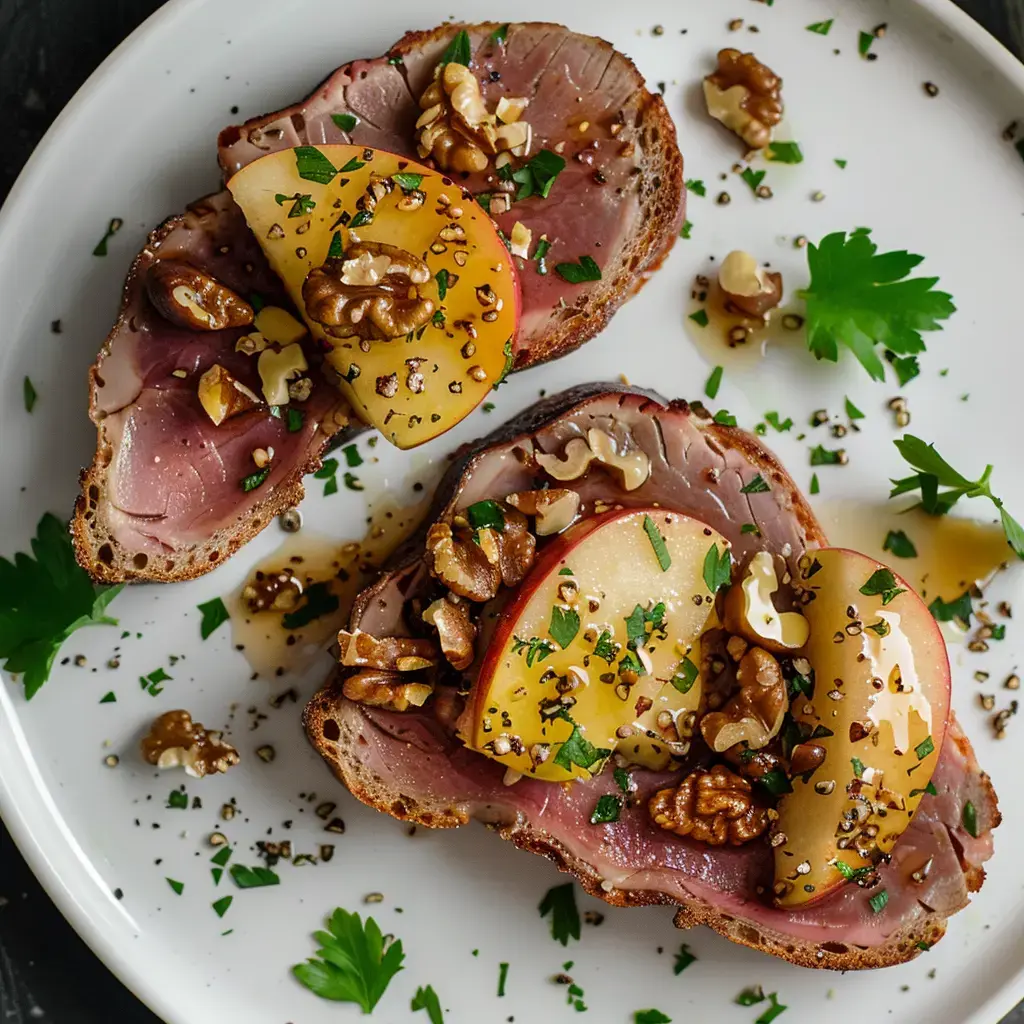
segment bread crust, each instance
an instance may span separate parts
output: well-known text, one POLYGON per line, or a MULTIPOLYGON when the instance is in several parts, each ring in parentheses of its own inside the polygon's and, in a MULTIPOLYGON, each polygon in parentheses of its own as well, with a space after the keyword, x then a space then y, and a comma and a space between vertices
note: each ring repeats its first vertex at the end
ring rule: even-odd
POLYGON ((182 214, 169 217, 149 234, 146 245, 133 261, 124 285, 118 317, 88 373, 91 417, 97 428, 97 445, 91 464, 80 472, 80 491, 69 527, 78 562, 97 583, 112 584, 141 581, 152 582, 184 582, 209 572, 256 536, 282 512, 300 502, 304 496, 303 476, 320 468, 325 452, 367 427, 361 425, 325 439, 319 450, 310 452, 268 496, 237 517, 234 523, 213 533, 204 542, 160 558, 147 556, 140 566, 137 552, 123 551, 111 535, 103 510, 111 506, 106 480, 113 453, 104 418, 96 409, 101 360, 109 355, 114 338, 124 329, 143 287, 143 274, 156 259, 163 241, 185 222, 182 214))

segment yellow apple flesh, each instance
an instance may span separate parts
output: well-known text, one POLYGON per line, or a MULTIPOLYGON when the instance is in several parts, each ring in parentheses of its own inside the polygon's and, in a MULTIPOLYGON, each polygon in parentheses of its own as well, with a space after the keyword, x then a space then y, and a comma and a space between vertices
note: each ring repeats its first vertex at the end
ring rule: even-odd
POLYGON ((944 641, 931 612, 904 581, 869 556, 842 549, 827 549, 805 557, 801 583, 816 596, 802 609, 810 624, 810 640, 800 653, 813 668, 813 694, 797 693, 790 710, 805 739, 824 748, 825 762, 808 776, 792 779, 793 791, 780 799, 778 831, 786 838, 775 850, 775 901, 783 907, 799 907, 819 900, 850 880, 868 872, 882 855, 889 853, 907 827, 931 779, 943 741, 950 697, 950 672, 944 641), (866 595, 861 588, 883 592, 866 595))
POLYGON ((420 164, 387 152, 344 144, 284 150, 255 160, 231 178, 227 185, 268 259, 341 378, 340 386, 358 413, 401 449, 416 446, 450 429, 478 406, 511 365, 520 308, 520 287, 510 255, 486 212, 450 179, 420 164), (406 336, 361 346, 359 337, 333 338, 306 314, 302 291, 308 273, 357 241, 392 244, 427 262, 436 314, 424 326, 406 336), (360 211, 369 194, 372 216, 360 211))
POLYGON ((555 782, 587 777, 600 770, 611 749, 652 769, 664 768, 686 746, 687 718, 700 704, 699 653, 693 649, 715 606, 703 576, 703 564, 712 545, 720 552, 727 545, 721 536, 703 523, 681 514, 653 508, 611 511, 585 520, 556 537, 542 550, 533 569, 501 613, 478 674, 464 736, 469 745, 522 774, 555 782), (652 531, 664 541, 660 559, 652 531))

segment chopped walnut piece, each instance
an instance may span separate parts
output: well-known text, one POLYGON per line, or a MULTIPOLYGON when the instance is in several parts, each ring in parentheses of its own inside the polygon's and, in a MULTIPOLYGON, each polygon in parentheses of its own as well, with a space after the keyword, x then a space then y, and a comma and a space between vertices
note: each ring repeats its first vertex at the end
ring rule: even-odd
POLYGON ((247 326, 253 322, 254 314, 252 307, 228 287, 183 260, 161 259, 151 264, 146 273, 145 282, 146 291, 155 308, 166 319, 177 326, 191 330, 216 331, 232 327, 247 326))
POLYGON ((720 266, 718 278, 727 311, 755 319, 765 319, 768 313, 781 303, 783 292, 783 281, 780 273, 766 271, 758 265, 754 257, 745 251, 736 250, 729 253, 720 266))
POLYGON ((617 475, 625 490, 630 491, 637 489, 649 478, 651 471, 650 459, 642 449, 630 446, 629 442, 619 442, 604 431, 593 427, 588 432, 587 439, 573 438, 566 445, 561 457, 539 451, 534 456, 537 464, 550 476, 559 481, 569 481, 581 478, 595 459, 617 475))
POLYGON ((746 743, 750 749, 759 750, 778 734, 789 705, 787 687, 778 662, 762 648, 751 648, 741 659, 737 676, 740 689, 721 710, 706 714, 701 721, 701 731, 705 740, 712 749, 720 753, 740 743, 746 743))
POLYGON ((343 695, 351 700, 371 706, 399 712, 407 711, 410 706, 421 707, 433 691, 433 687, 421 681, 410 681, 409 677, 400 673, 371 669, 365 669, 345 679, 343 685, 343 695))
POLYGON ((337 634, 340 649, 339 660, 342 665, 350 667, 365 667, 388 671, 407 672, 433 667, 437 664, 437 647, 432 640, 406 637, 389 637, 381 639, 360 630, 353 632, 342 630, 337 634))
POLYGON ((328 258, 324 264, 310 271, 303 285, 303 297, 308 315, 323 327, 328 335, 341 338, 356 336, 366 342, 388 340, 405 336, 429 323, 436 307, 430 286, 432 276, 426 262, 399 247, 379 242, 361 241, 350 245, 341 258, 328 258))
POLYGON ((685 778, 678 787, 660 790, 649 801, 649 812, 654 822, 662 828, 713 846, 741 845, 763 834, 771 824, 772 812, 753 803, 751 784, 721 764, 708 769, 697 769, 685 778))
POLYGON ((551 489, 515 492, 506 497, 506 503, 524 514, 535 518, 535 531, 538 536, 549 536, 565 530, 576 518, 580 504, 580 497, 577 491, 561 488, 549 488, 551 489))
POLYGON ((454 669, 461 671, 469 667, 474 659, 474 642, 477 632, 475 625, 470 621, 468 604, 452 593, 443 598, 434 601, 422 614, 423 621, 437 629, 442 652, 454 669))
POLYGON ((236 379, 221 364, 214 364, 200 376, 198 387, 198 396, 200 403, 214 425, 218 426, 226 420, 261 405, 261 399, 247 387, 236 379))
POLYGON ((770 144, 774 127, 782 120, 781 79, 751 53, 743 54, 737 49, 727 48, 719 52, 717 70, 704 79, 704 94, 709 114, 739 136, 750 149, 763 149, 770 144))
POLYGON ((494 597, 501 582, 500 569, 489 562, 480 545, 474 543, 471 537, 454 534, 448 523, 435 523, 429 528, 426 539, 426 559, 431 572, 453 592, 472 601, 485 602, 494 597))
POLYGON ((452 62, 436 68, 433 79, 420 98, 421 114, 416 123, 418 153, 421 158, 432 157, 441 169, 463 173, 478 172, 487 169, 490 156, 508 151, 517 156, 527 156, 532 140, 532 130, 529 124, 512 115, 511 101, 502 108, 509 122, 499 124, 497 116, 488 112, 482 97, 479 83, 471 70, 463 65, 452 62))
POLYGON ((220 732, 205 729, 201 723, 193 722, 190 713, 184 710, 167 711, 155 719, 140 745, 142 756, 147 762, 163 769, 182 766, 191 777, 200 778, 212 774, 225 772, 240 761, 238 753, 232 746, 224 741, 220 732))
MULTIPOLYGON (((449 523, 435 523, 428 531, 426 541, 427 563, 433 574, 455 594, 477 602, 484 602, 496 596, 499 585, 514 586, 521 582, 533 564, 536 542, 524 515, 513 508, 503 506, 504 530, 482 528, 474 532, 462 525, 453 530, 449 523)), ((465 516, 456 513, 455 522, 465 522, 465 516)))

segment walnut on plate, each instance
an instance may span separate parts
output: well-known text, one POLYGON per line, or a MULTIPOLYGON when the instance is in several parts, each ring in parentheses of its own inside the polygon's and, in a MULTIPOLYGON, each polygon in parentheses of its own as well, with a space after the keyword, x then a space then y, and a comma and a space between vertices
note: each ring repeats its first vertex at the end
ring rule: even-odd
POLYGON ((768 744, 781 730, 784 717, 789 707, 788 690, 779 665, 775 658, 762 649, 755 646, 742 655, 737 673, 738 691, 721 710, 706 714, 701 721, 701 733, 712 750, 721 753, 740 743, 745 743, 749 749, 759 750, 768 744))
POLYGON ((662 828, 713 846, 741 845, 763 834, 771 823, 774 812, 754 805, 751 784, 721 764, 708 769, 696 769, 674 789, 668 788, 659 791, 649 800, 649 812, 654 822, 662 828))
POLYGON ((201 723, 193 722, 190 713, 184 710, 171 710, 157 717, 153 722, 148 733, 142 740, 140 746, 143 759, 161 769, 183 766, 188 775, 199 778, 212 774, 225 772, 241 760, 236 749, 223 740, 220 732, 205 729, 201 723))
POLYGON ((358 337, 367 343, 403 337, 425 325, 431 320, 436 306, 430 287, 432 276, 425 261, 396 246, 381 242, 359 241, 349 246, 340 258, 328 258, 324 264, 310 271, 303 285, 303 298, 308 315, 334 337, 358 337))
POLYGON ((342 666, 379 669, 387 671, 402 672, 416 671, 436 666, 438 652, 436 644, 431 640, 422 638, 396 637, 378 638, 369 633, 358 630, 351 632, 342 629, 338 635, 340 651, 339 660, 342 666))
POLYGON ((470 619, 468 603, 454 594, 449 594, 433 602, 422 613, 423 621, 437 629, 442 652, 454 669, 461 671, 469 667, 475 656, 474 643, 477 633, 476 627, 470 619))
POLYGON ((709 114, 739 136, 750 149, 763 149, 771 143, 773 129, 782 120, 783 106, 781 95, 782 80, 751 53, 745 54, 735 49, 727 48, 718 52, 718 69, 704 79, 703 88, 709 114))

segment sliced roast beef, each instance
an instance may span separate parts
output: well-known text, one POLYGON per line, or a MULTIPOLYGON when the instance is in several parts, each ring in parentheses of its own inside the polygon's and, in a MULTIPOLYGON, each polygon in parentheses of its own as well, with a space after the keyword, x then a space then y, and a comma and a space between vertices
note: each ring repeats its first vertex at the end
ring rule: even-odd
POLYGON ((133 264, 125 288, 120 315, 91 372, 90 414, 98 430, 97 455, 84 473, 73 528, 78 559, 99 581, 114 582, 133 579, 178 580, 195 577, 219 564, 282 511, 302 498, 301 476, 319 467, 320 453, 347 419, 340 393, 320 375, 318 353, 307 347, 312 389, 306 400, 291 407, 301 411, 301 424, 263 403, 216 426, 198 400, 198 379, 216 363, 260 399, 263 395, 255 357, 234 351, 236 343, 252 326, 199 331, 180 326, 158 311, 146 288, 147 271, 159 260, 182 261, 226 286, 242 299, 288 308, 288 299, 228 193, 223 192, 201 200, 156 229, 133 264), (269 475, 249 491, 242 482, 258 471, 253 452, 272 452, 269 475))
MULTIPOLYGON (((608 43, 550 23, 509 24, 503 39, 495 23, 474 26, 446 25, 432 31, 408 33, 382 57, 345 64, 303 102, 220 133, 220 162, 227 177, 264 154, 293 146, 332 143, 363 144, 418 158, 415 133, 421 98, 447 45, 460 29, 468 30, 473 57, 471 63, 489 111, 504 97, 530 99, 522 119, 532 127, 531 155, 545 149, 556 151, 567 162, 546 200, 537 195, 514 203, 506 213, 489 204, 500 228, 509 237, 518 221, 532 232, 531 256, 542 236, 551 244, 543 261, 519 259, 524 307, 516 354, 517 369, 559 356, 594 336, 659 265, 676 239, 684 216, 682 159, 677 148, 675 128, 660 96, 650 93, 632 62, 608 43), (560 263, 577 263, 583 255, 593 257, 602 270, 602 280, 571 285, 553 269, 560 263), (344 115, 357 118, 354 128, 344 115)), ((455 178, 476 195, 519 189, 491 169, 455 178)))
MULTIPOLYGON (((306 708, 305 723, 310 740, 357 799, 388 813, 432 827, 454 827, 476 819, 496 826, 500 834, 523 848, 549 856, 597 896, 619 905, 662 903, 679 906, 676 921, 681 928, 705 923, 732 939, 803 965, 841 969, 883 966, 912 958, 943 934, 947 917, 966 905, 969 892, 979 888, 998 816, 994 794, 956 722, 950 722, 933 782, 937 793, 926 797, 869 892, 852 884, 812 906, 793 911, 772 905, 773 857, 769 847, 760 841, 736 848, 710 848, 652 825, 646 798, 680 776, 640 770, 633 775, 639 787, 617 822, 595 827, 589 818, 600 796, 618 791, 609 773, 565 787, 523 777, 509 786, 503 766, 466 748, 430 710, 397 713, 365 707, 344 698, 340 679, 330 682, 306 708), (963 807, 970 800, 978 816, 977 839, 962 827, 963 807), (868 898, 884 887, 889 897, 883 913, 874 913, 868 898)), ((602 464, 576 480, 558 484, 578 490, 585 505, 598 498, 637 507, 656 503, 701 518, 731 541, 737 562, 765 548, 793 566, 804 552, 824 545, 825 537, 800 492, 772 455, 747 433, 705 419, 684 403, 664 403, 646 394, 597 385, 556 396, 457 457, 440 488, 428 523, 474 502, 535 486, 532 452, 561 453, 568 441, 598 427, 623 447, 638 444, 651 458, 651 475, 641 487, 626 492, 602 464), (741 489, 758 474, 771 485, 768 491, 744 494, 741 489), (755 523, 758 533, 741 530, 743 523, 755 523)), ((349 627, 381 636, 409 635, 416 626, 403 618, 406 603, 431 584, 421 562, 422 536, 398 552, 388 571, 356 601, 349 627)))

